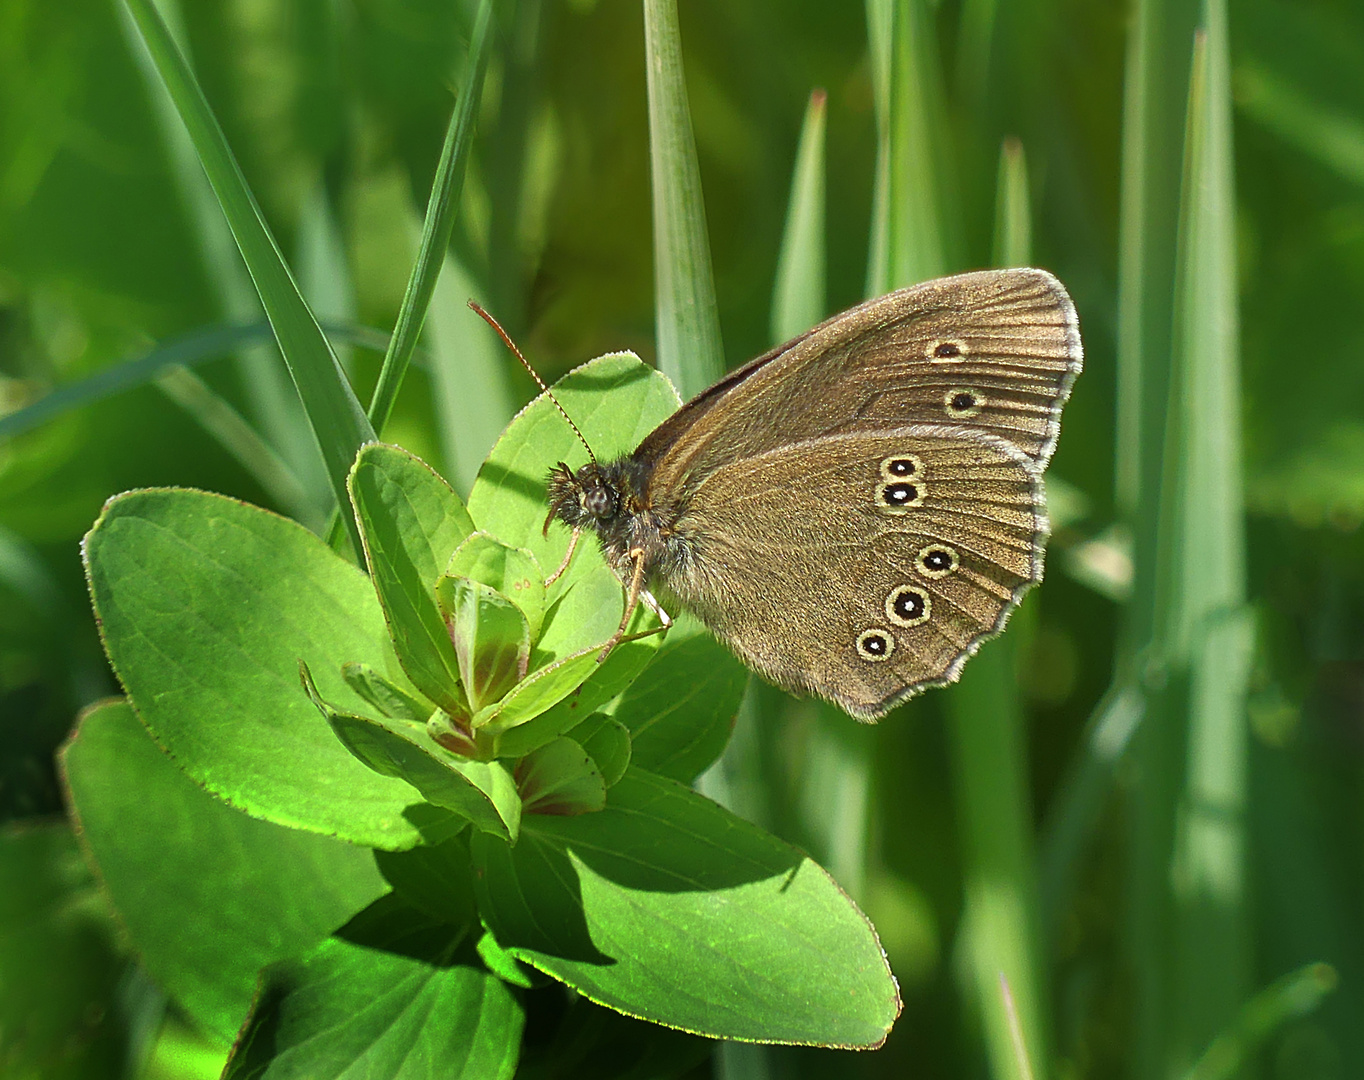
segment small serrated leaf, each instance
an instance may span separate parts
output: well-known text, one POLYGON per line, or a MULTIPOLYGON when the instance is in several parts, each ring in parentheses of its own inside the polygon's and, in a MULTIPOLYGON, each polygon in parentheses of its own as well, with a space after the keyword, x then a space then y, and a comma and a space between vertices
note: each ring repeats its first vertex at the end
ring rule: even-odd
POLYGON ((614 785, 623 775, 631 761, 631 738, 629 730, 622 723, 603 713, 594 713, 571 731, 573 740, 580 744, 593 759, 602 774, 608 788, 614 785))
POLYGON ((464 577, 481 583, 493 589, 516 605, 526 617, 532 643, 538 638, 545 614, 546 596, 543 570, 529 549, 512 547, 484 532, 475 532, 465 539, 453 554, 446 569, 446 576, 464 577))
POLYGON ((497 702, 526 675, 530 646, 530 631, 526 616, 511 601, 486 585, 468 578, 441 577, 437 590, 439 601, 457 657, 461 679, 470 709, 475 712, 497 702))
POLYGON ((435 707, 420 700, 374 670, 370 665, 350 661, 342 666, 341 673, 347 685, 371 706, 384 716, 421 723, 426 721, 435 707))
POLYGON ((559 737, 528 755, 517 764, 515 777, 526 814, 574 815, 602 810, 606 801, 606 783, 596 764, 583 747, 569 737, 559 737))

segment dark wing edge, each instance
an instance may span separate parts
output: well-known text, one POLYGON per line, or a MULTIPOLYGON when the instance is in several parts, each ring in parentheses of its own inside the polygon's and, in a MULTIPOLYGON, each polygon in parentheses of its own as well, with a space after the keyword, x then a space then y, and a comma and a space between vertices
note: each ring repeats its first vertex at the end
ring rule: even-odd
POLYGON ((1035 268, 1026 268, 1017 272, 1034 275, 1047 289, 1058 304, 1065 322, 1067 371, 1062 381, 1048 421, 1047 437, 1034 464, 1040 472, 1046 468, 1055 450, 1059 437, 1061 412, 1071 393, 1076 380, 1083 369, 1083 348, 1080 336, 1078 314, 1069 293, 1057 278, 1048 271, 1035 268))

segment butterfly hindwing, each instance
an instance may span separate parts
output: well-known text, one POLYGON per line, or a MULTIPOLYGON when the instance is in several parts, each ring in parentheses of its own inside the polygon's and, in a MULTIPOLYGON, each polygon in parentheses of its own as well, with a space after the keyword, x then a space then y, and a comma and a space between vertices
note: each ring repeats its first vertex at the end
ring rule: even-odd
POLYGON ((669 577, 668 586, 750 664, 782 686, 824 695, 859 717, 872 718, 914 692, 955 678, 965 657, 1000 628, 1021 595, 1041 574, 1041 546, 1047 530, 1039 470, 1025 454, 1001 439, 962 428, 916 425, 893 430, 839 435, 799 442, 718 468, 698 486, 676 526, 691 541, 691 566, 669 577))

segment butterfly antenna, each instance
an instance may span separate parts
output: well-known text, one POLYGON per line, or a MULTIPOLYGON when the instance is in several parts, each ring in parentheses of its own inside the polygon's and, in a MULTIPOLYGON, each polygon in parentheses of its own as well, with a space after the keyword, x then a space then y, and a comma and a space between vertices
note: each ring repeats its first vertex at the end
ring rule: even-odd
POLYGON ((596 465, 596 459, 590 446, 581 431, 536 371, 525 358, 517 346, 495 318, 484 309, 474 300, 470 298, 467 302, 470 308, 487 322, 496 332, 534 380, 541 390, 549 399, 564 418, 586 449, 592 463, 596 465))

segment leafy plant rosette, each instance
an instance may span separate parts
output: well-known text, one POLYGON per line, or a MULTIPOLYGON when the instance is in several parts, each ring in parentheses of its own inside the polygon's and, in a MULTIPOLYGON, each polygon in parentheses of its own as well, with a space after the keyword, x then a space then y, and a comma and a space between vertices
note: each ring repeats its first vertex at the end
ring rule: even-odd
MULTIPOLYGON (((248 1010, 235 968, 233 990, 209 987, 222 955, 194 965, 184 953, 211 922, 219 950, 241 966, 266 965, 227 1075, 337 1074, 361 1055, 423 1055, 428 1062, 485 1061, 477 1075, 510 1075, 521 1030, 520 993, 550 976, 618 1012, 710 1037, 848 1047, 879 1046, 899 1011, 898 992, 871 924, 825 872, 797 850, 727 812, 687 786, 723 751, 748 676, 728 651, 684 621, 669 632, 626 641, 599 660, 622 615, 623 589, 589 542, 549 586, 569 541, 560 525, 542 533, 548 468, 582 455, 573 433, 543 395, 517 415, 482 468, 466 507, 435 471, 401 448, 375 443, 360 449, 348 483, 370 574, 366 576, 293 521, 221 496, 185 489, 136 490, 111 499, 84 542, 89 583, 108 654, 129 701, 89 712, 62 758, 85 843, 149 969, 173 995, 195 973, 180 1003, 225 1036, 248 1010), (249 919, 219 913, 233 880, 194 890, 175 878, 246 870, 202 865, 229 844, 208 823, 233 835, 254 875, 249 919), (200 933, 157 932, 138 913, 158 903, 200 933), (131 787, 141 784, 162 809, 142 820, 131 787), (380 875, 356 863, 370 847, 380 875)), ((631 354, 594 359, 561 380, 555 392, 600 455, 627 451, 679 404, 672 386, 631 354)), ((655 617, 640 607, 629 629, 647 630, 655 617)))

